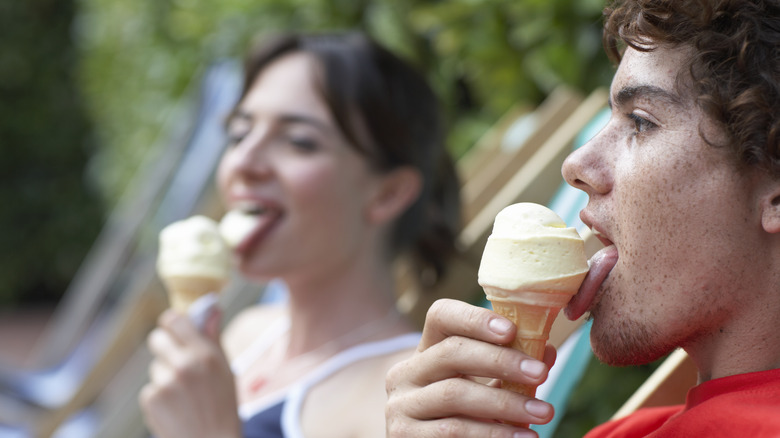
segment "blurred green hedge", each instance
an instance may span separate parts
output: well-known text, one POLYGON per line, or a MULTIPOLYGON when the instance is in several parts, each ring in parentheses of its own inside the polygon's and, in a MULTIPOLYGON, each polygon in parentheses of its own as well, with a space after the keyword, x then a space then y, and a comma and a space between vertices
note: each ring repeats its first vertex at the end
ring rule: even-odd
POLYGON ((85 180, 85 167, 96 149, 92 134, 93 126, 87 113, 84 99, 76 80, 79 58, 71 38, 71 24, 76 12, 74 0, 25 0, 0 2, 0 143, 1 147, 0 172, 2 179, 0 186, 0 256, 0 308, 56 300, 65 288, 99 229, 103 216, 103 202, 99 189, 85 180))
POLYGON ((460 154, 514 102, 539 103, 557 84, 566 83, 585 92, 610 82, 612 71, 600 46, 602 0, 220 0, 84 0, 75 29, 82 55, 81 79, 102 143, 106 145, 93 169, 96 177, 111 199, 121 190, 130 172, 148 147, 155 145, 167 118, 209 61, 222 57, 241 57, 250 40, 256 35, 282 29, 319 30, 361 28, 412 61, 426 72, 448 108, 452 150, 460 154))

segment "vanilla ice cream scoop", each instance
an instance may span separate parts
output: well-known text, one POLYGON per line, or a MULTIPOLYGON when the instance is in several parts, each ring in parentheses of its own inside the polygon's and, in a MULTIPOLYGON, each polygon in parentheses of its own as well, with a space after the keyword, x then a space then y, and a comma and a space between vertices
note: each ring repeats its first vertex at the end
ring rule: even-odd
POLYGON ((575 229, 567 226, 561 218, 551 210, 541 205, 530 203, 518 203, 507 207, 496 215, 493 229, 484 250, 478 274, 479 285, 487 285, 503 290, 510 291, 521 288, 526 289, 538 288, 544 292, 557 290, 574 295, 588 270, 583 240, 575 229))
POLYGON ((251 232, 257 225, 259 221, 258 214, 254 214, 240 209, 235 209, 227 212, 220 222, 219 227, 219 231, 225 242, 232 248, 236 248, 251 232))
POLYGON ((185 312, 193 301, 210 292, 219 292, 228 281, 231 269, 231 252, 219 232, 217 223, 206 216, 194 216, 187 219, 175 222, 164 228, 159 234, 159 250, 157 264, 157 271, 168 291, 172 308, 185 312))
MULTIPOLYGON (((495 311, 513 321, 517 327, 517 336, 511 346, 541 361, 552 324, 559 312, 577 292, 588 270, 588 265, 583 241, 576 229, 568 227, 558 215, 546 207, 531 203, 518 203, 505 208, 496 216, 492 232, 487 241, 478 272, 478 282, 483 288, 495 311)), ((502 387, 533 397, 537 386, 523 385, 509 381, 504 381, 502 387)))

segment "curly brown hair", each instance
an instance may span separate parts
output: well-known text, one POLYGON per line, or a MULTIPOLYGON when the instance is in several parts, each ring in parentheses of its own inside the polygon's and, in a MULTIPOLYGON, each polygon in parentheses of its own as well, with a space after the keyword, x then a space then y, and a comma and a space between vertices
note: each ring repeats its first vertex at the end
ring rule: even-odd
POLYGON ((650 51, 659 46, 688 46, 694 50, 688 68, 692 82, 691 91, 697 103, 706 113, 723 126, 730 140, 728 146, 742 163, 761 167, 780 177, 780 2, 775 0, 617 0, 604 9, 604 28, 603 41, 605 49, 612 60, 618 62, 626 45, 641 51, 650 51))

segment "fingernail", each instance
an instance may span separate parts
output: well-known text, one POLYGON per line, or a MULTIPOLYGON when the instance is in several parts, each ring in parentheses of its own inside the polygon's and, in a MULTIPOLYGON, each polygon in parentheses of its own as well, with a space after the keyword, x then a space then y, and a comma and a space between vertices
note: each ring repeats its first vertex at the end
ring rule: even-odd
POLYGON ((544 402, 537 400, 528 400, 525 404, 525 408, 528 413, 539 418, 545 418, 549 415, 551 407, 550 405, 544 402))
POLYGON ((507 320, 500 318, 495 318, 490 320, 489 324, 489 328, 495 333, 500 335, 504 335, 508 334, 512 327, 512 323, 507 320))
POLYGON ((513 438, 535 438, 538 436, 534 433, 529 431, 522 431, 518 432, 514 432, 513 434, 513 438))
POLYGON ((545 368, 545 364, 539 361, 535 360, 523 360, 520 365, 521 371, 529 377, 533 378, 537 378, 541 377, 544 372, 545 368))

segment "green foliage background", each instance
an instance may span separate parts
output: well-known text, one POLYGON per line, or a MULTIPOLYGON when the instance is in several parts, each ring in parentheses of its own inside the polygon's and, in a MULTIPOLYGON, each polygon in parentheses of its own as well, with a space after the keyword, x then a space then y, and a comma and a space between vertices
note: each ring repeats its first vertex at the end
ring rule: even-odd
POLYGON ((137 162, 146 149, 157 142, 165 118, 210 60, 220 57, 240 57, 253 36, 281 29, 323 30, 349 28, 361 28, 411 60, 427 72, 449 111, 452 149, 458 154, 472 144, 475 138, 516 101, 538 103, 556 84, 567 83, 586 92, 600 84, 608 83, 611 73, 600 46, 600 21, 601 0, 455 0, 443 1, 421 0, 183 0, 82 0, 80 15, 75 27, 82 56, 80 86, 90 103, 90 111, 104 144, 111 145, 102 152, 94 170, 100 185, 112 198, 122 187, 133 167, 127 164, 137 162))
MULTIPOLYGON (((609 82, 613 71, 600 47, 600 0, 9 0, 0 2, 0 135, 2 184, 0 188, 0 275, 0 310, 42 301, 52 303, 61 296, 111 207, 115 205, 133 175, 162 149, 181 108, 187 105, 206 66, 215 59, 240 57, 255 35, 280 30, 362 29, 421 67, 441 96, 449 120, 451 150, 459 156, 514 103, 538 104, 557 85, 566 83, 586 93, 609 82)), ((612 369, 593 361, 585 380, 575 395, 558 437, 581 436, 584 431, 609 417, 653 367, 612 369)))

